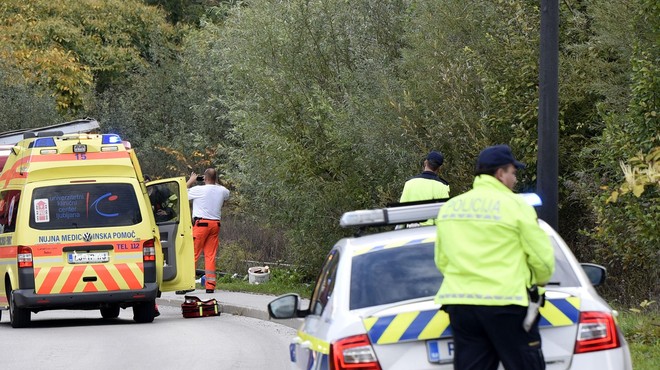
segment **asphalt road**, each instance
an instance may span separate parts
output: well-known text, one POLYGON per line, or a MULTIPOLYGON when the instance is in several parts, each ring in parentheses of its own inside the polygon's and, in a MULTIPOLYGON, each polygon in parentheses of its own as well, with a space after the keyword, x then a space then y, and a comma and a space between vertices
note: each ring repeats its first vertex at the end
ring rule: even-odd
POLYGON ((161 316, 150 324, 137 324, 132 321, 132 309, 122 310, 118 319, 103 320, 98 311, 45 311, 32 315, 32 327, 24 329, 11 329, 8 312, 3 310, 0 324, 1 369, 95 369, 192 369, 249 370, 270 369, 275 370, 288 368, 288 344, 295 333, 294 329, 275 323, 247 317, 224 314, 218 317, 182 319, 180 308, 160 305, 161 316))

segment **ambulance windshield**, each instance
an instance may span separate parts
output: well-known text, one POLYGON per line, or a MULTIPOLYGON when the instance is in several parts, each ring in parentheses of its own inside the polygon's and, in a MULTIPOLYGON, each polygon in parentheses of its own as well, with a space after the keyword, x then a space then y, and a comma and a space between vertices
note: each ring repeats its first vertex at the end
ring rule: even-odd
POLYGON ((109 183, 103 184, 95 183, 93 184, 79 184, 48 186, 34 189, 32 196, 30 222, 30 228, 45 230, 99 227, 130 226, 141 222, 142 218, 133 186, 125 183, 109 183))

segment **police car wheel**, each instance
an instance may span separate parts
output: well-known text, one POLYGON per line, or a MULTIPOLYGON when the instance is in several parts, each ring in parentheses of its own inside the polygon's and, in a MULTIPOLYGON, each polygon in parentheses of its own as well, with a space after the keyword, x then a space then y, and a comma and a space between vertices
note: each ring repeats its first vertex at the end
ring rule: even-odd
POLYGON ((10 302, 9 306, 11 327, 16 328, 24 328, 30 326, 31 317, 31 313, 29 310, 21 308, 17 308, 15 304, 14 293, 12 290, 10 297, 10 302))
POLYGON ((120 312, 120 308, 119 305, 112 305, 105 307, 101 307, 100 310, 101 316, 105 319, 113 319, 118 317, 120 312))
POLYGON ((155 301, 146 302, 136 303, 133 307, 134 321, 138 323, 148 323, 153 322, 155 315, 155 301))

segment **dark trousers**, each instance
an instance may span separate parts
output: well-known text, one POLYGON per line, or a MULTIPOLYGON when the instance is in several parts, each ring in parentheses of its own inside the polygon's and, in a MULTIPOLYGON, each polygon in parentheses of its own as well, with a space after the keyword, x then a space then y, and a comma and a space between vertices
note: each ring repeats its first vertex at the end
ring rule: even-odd
POLYGON ((496 370, 500 361, 506 370, 545 370, 545 363, 541 348, 541 340, 537 321, 528 333, 522 328, 522 323, 527 311, 526 307, 514 305, 504 306, 447 305, 442 307, 449 315, 452 330, 454 337, 454 370, 496 370))

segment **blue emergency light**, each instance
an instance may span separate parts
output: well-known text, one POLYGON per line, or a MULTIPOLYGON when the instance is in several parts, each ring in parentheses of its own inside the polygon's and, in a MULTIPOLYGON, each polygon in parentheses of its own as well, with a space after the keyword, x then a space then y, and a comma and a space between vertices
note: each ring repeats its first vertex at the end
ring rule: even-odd
POLYGON ((523 198, 530 206, 537 207, 542 205, 542 201, 539 195, 535 193, 520 193, 519 195, 523 197, 523 198))
POLYGON ((119 135, 115 134, 103 134, 102 137, 102 144, 118 144, 122 143, 122 141, 119 135))
POLYGON ((43 138, 36 138, 32 144, 32 147, 53 147, 55 146, 55 142, 54 138, 50 137, 47 137, 43 138))

